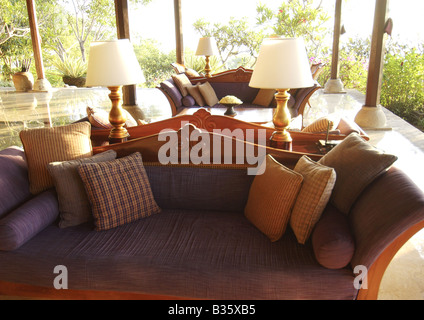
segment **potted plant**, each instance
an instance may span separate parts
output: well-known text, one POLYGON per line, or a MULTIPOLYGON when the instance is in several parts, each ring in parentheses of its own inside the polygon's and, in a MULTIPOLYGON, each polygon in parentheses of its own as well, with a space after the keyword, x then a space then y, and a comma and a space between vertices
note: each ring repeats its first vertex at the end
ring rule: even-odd
POLYGON ((33 75, 29 71, 30 66, 32 61, 32 59, 24 59, 18 63, 20 71, 17 72, 12 75, 12 78, 16 91, 23 91, 21 92, 31 91, 33 87, 34 81, 33 75))
POLYGON ((63 82, 67 85, 79 87, 84 87, 85 85, 87 66, 82 60, 66 56, 63 60, 59 60, 54 63, 57 70, 62 77, 63 82))

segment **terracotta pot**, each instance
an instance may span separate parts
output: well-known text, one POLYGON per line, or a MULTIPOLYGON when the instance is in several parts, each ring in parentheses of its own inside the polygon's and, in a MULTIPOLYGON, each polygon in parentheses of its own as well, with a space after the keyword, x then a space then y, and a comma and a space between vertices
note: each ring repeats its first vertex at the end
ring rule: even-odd
POLYGON ((75 78, 67 76, 63 76, 62 78, 64 83, 71 86, 82 87, 86 86, 85 85, 86 78, 85 77, 81 77, 75 78))
POLYGON ((13 74, 12 78, 16 91, 22 91, 20 92, 31 91, 33 88, 34 80, 33 75, 29 72, 18 72, 14 74, 13 74))

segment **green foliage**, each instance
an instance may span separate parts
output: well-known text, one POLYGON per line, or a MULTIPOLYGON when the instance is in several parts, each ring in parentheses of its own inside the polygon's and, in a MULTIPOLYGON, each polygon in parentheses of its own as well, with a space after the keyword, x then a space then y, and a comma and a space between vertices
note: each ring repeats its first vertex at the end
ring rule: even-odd
MULTIPOLYGON (((184 63, 187 68, 191 68, 199 73, 204 73, 205 71, 205 66, 206 64, 205 57, 201 56, 197 56, 193 53, 195 52, 187 51, 185 53, 184 59, 184 63)), ((209 62, 212 74, 217 73, 221 71, 223 71, 223 67, 219 58, 215 56, 211 56, 209 62)))
POLYGON ((74 56, 65 56, 64 60, 57 59, 52 63, 55 67, 57 72, 61 77, 66 76, 73 78, 85 77, 87 70, 87 64, 80 58, 78 58, 74 56))
POLYGON ((423 48, 411 48, 407 46, 394 43, 390 46, 385 58, 381 96, 380 100, 382 105, 386 107, 399 116, 411 123, 419 127, 424 130, 424 53, 423 48))

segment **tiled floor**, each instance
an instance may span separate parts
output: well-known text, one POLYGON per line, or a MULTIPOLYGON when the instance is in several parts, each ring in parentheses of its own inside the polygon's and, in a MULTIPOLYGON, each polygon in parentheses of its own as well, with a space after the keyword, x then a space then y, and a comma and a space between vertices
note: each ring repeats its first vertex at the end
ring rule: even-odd
MULTIPOLYGON (((51 93, 17 93, 12 89, 0 89, 0 150, 10 145, 20 145, 19 132, 24 128, 61 125, 75 121, 85 116, 87 106, 96 107, 109 110, 110 102, 107 89, 77 89, 69 88, 57 90, 51 93)), ((424 229, 411 239, 397 254, 387 270, 382 282, 379 299, 424 299, 424 229)), ((367 131, 371 143, 389 153, 396 154, 399 158, 396 165, 408 173, 418 186, 424 190, 424 170, 420 167, 424 162, 424 134, 391 113, 384 109, 387 118, 388 128, 384 130, 367 131)), ((354 118, 364 101, 364 96, 357 92, 348 90, 348 94, 325 94, 320 90, 314 94, 310 100, 312 108, 307 111, 304 121, 305 125, 321 116, 331 113, 336 113, 350 119, 354 118)), ((163 94, 156 89, 138 89, 137 94, 137 101, 143 117, 148 121, 155 121, 172 116, 167 101, 163 94)))

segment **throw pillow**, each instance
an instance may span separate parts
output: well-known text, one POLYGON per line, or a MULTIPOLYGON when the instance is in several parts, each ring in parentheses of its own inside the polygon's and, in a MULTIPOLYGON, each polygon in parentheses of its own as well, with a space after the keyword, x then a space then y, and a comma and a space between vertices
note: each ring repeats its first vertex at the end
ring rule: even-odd
POLYGON ((265 172, 261 175, 256 175, 252 183, 244 213, 247 219, 269 238, 273 242, 279 240, 284 233, 290 218, 291 212, 302 183, 303 179, 302 175, 286 167, 279 163, 271 156, 267 155, 265 161, 260 165, 265 166, 265 172))
POLYGON ((323 267, 331 269, 338 269, 346 267, 352 259, 355 249, 355 242, 348 223, 347 216, 342 213, 332 206, 330 204, 323 213, 321 218, 316 225, 311 236, 312 240, 312 245, 315 257, 317 260, 323 267))
POLYGON ((271 103, 271 102, 274 97, 276 91, 273 89, 260 89, 253 102, 252 101, 253 104, 268 107, 271 103))
POLYGON ((327 130, 331 131, 336 129, 340 121, 341 120, 331 116, 327 116, 318 119, 313 122, 307 126, 301 132, 319 133, 323 132, 327 132, 327 130))
POLYGON ((395 155, 386 154, 380 151, 364 140, 357 133, 352 133, 323 157, 318 161, 323 165, 334 168, 337 174, 337 178, 330 201, 335 206, 344 214, 348 214, 353 204, 362 191, 377 177, 388 170, 397 159, 395 155))
POLYGON ((208 106, 213 106, 219 102, 219 100, 213 88, 209 82, 206 82, 200 85, 199 84, 199 89, 205 101, 205 104, 208 106))
POLYGON ((303 183, 295 203, 290 220, 290 225, 299 243, 304 244, 309 238, 314 227, 320 218, 322 213, 330 198, 336 179, 336 174, 334 169, 322 165, 312 160, 306 156, 302 156, 293 170, 303 175, 303 183))
POLYGON ((84 121, 68 125, 49 128, 31 129, 20 131, 20 138, 23 144, 28 166, 28 176, 30 184, 30 193, 36 194, 55 186, 53 180, 47 170, 47 165, 51 162, 72 160, 92 156, 92 146, 90 138, 91 130, 91 126, 89 122, 84 121))
POLYGON ((172 75, 172 78, 176 86, 177 86, 181 93, 183 97, 189 94, 188 93, 186 86, 191 85, 191 83, 189 79, 186 74, 182 73, 177 75, 172 75))
POLYGON ((187 89, 189 93, 195 100, 197 105, 203 107, 205 104, 205 102, 201 93, 199 89, 199 84, 195 84, 197 85, 189 85, 188 84, 187 89))
POLYGON ((78 167, 78 171, 81 177, 87 192, 88 198, 91 204, 95 227, 97 231, 110 229, 122 225, 159 213, 160 209, 155 200, 152 193, 150 184, 143 164, 141 154, 137 152, 126 157, 104 162, 96 163, 86 163, 78 167))
POLYGON ((53 179, 56 190, 58 196, 60 216, 59 227, 64 228, 81 224, 92 220, 91 208, 84 186, 77 169, 82 163, 94 163, 116 159, 116 153, 113 149, 87 158, 61 162, 53 162, 48 165, 48 170, 53 179))

